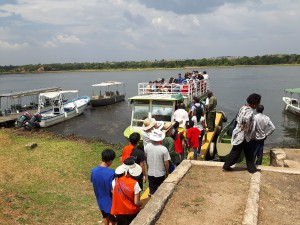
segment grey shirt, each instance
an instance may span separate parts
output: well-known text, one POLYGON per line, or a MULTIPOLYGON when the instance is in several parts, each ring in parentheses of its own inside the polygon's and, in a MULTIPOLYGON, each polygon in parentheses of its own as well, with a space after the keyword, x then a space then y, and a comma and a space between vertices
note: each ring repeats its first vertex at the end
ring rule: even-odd
POLYGON ((160 144, 156 144, 150 143, 146 145, 145 149, 144 149, 148 166, 148 174, 149 176, 160 177, 164 176, 166 173, 164 162, 169 160, 171 159, 167 148, 160 144))

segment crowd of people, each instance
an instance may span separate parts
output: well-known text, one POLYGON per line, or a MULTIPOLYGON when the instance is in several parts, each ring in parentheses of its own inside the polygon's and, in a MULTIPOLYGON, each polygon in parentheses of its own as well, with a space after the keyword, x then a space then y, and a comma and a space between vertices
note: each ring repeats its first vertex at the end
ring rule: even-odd
POLYGON ((182 85, 187 84, 191 85, 195 90, 199 90, 205 89, 206 91, 206 86, 209 79, 209 76, 206 71, 201 72, 195 71, 191 71, 193 72, 186 72, 183 77, 180 72, 177 78, 172 77, 171 76, 167 82, 164 78, 160 78, 153 81, 149 81, 148 85, 145 88, 145 93, 156 92, 184 92, 188 90, 183 88, 182 89, 182 85))
MULTIPOLYGON (((206 121, 205 117, 209 120, 215 119, 215 115, 208 116, 210 112, 215 114, 217 101, 212 92, 209 92, 206 104, 201 103, 198 98, 194 98, 189 111, 187 111, 185 106, 182 102, 173 115, 172 122, 167 122, 157 121, 153 118, 144 119, 141 134, 134 132, 129 137, 129 143, 123 149, 121 159, 121 164, 115 171, 109 168, 112 164, 116 156, 114 151, 110 149, 105 149, 102 153, 102 160, 101 164, 93 169, 91 175, 91 179, 98 204, 104 219, 105 224, 111 224, 126 225, 131 223, 138 213, 143 205, 140 199, 140 193, 143 189, 143 185, 148 179, 149 185, 149 198, 153 195, 168 176, 186 157, 188 152, 193 152, 193 158, 197 159, 201 152, 201 148, 205 133, 213 131, 214 127, 210 127, 210 121, 206 121), (143 143, 142 149, 138 147, 142 137, 143 143)), ((275 129, 275 128, 269 117, 263 114, 264 107, 260 104, 261 96, 254 93, 247 98, 247 104, 240 109, 236 118, 237 123, 232 135, 232 143, 233 147, 223 166, 223 171, 228 171, 232 170, 231 166, 235 163, 243 150, 245 154, 248 172, 253 173, 257 171, 256 165, 261 165, 264 141, 275 129), (254 116, 253 109, 257 109, 257 114, 254 116), (255 165, 255 158, 258 158, 255 165)))

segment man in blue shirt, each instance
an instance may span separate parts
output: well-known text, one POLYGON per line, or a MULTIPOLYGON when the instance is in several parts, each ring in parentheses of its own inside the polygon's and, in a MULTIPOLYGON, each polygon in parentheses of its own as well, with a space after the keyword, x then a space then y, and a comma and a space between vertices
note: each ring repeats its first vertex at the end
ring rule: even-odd
POLYGON ((113 162, 116 156, 114 151, 111 149, 104 149, 101 155, 102 157, 102 161, 100 165, 92 169, 91 176, 91 181, 93 185, 94 191, 97 201, 99 207, 103 216, 104 220, 104 224, 107 225, 111 224, 114 225, 116 221, 116 218, 112 215, 110 214, 112 202, 112 192, 111 194, 112 186, 112 181, 114 180, 115 176, 115 172, 114 170, 109 168, 113 162))

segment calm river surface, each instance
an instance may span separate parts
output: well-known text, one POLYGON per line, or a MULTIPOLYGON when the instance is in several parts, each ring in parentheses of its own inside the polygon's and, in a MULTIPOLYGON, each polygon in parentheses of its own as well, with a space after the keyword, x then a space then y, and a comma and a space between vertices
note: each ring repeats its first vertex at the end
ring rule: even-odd
MULTIPOLYGON (((271 66, 269 67, 248 67, 226 68, 204 68, 210 76, 210 88, 214 93, 218 100, 218 110, 224 111, 227 115, 229 121, 233 118, 240 107, 246 103, 246 99, 248 95, 254 92, 258 93, 262 95, 262 103, 265 107, 264 113, 270 117, 276 127, 275 132, 266 140, 266 145, 271 146, 286 146, 300 142, 300 118, 295 116, 284 110, 284 105, 282 99, 285 88, 291 88, 300 87, 300 66, 271 66)), ((95 83, 99 83, 103 81, 112 80, 123 81, 126 85, 126 99, 137 94, 138 83, 164 77, 166 80, 172 76, 176 77, 179 72, 183 74, 187 71, 192 71, 192 69, 179 70, 128 71, 110 72, 80 72, 58 73, 34 74, 22 74, 0 75, 0 93, 4 93, 18 91, 56 86, 63 88, 65 90, 78 89, 81 95, 92 95, 91 85, 95 83)), ((114 105, 95 108, 88 107, 85 111, 83 115, 73 119, 46 129, 52 132, 67 135, 73 134, 78 136, 101 139, 113 143, 119 143, 123 144, 127 142, 122 133, 130 123, 131 113, 131 105, 126 101, 114 105)), ((5 107, 5 103, 2 99, 2 108, 5 107)), ((203 68, 197 71, 203 71, 203 68)))

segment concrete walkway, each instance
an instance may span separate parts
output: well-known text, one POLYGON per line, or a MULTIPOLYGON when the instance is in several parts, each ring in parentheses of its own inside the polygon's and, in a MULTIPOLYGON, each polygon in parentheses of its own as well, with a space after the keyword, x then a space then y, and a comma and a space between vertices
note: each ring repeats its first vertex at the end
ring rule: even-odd
MULTIPOLYGON (((193 166, 209 166, 220 167, 220 171, 224 163, 222 162, 199 161, 189 160, 184 160, 168 177, 155 193, 150 199, 144 208, 140 212, 136 218, 132 222, 132 224, 137 225, 149 225, 155 224, 162 212, 169 199, 172 195, 174 191, 176 186, 189 170, 193 166)), ((300 175, 300 169, 287 168, 264 166, 259 166, 260 172, 254 173, 251 178, 250 186, 244 212, 243 220, 242 225, 253 225, 257 224, 258 218, 259 204, 260 182, 261 172, 265 171, 300 175)), ((240 166, 240 165, 236 168, 247 168, 244 166, 240 166)))

